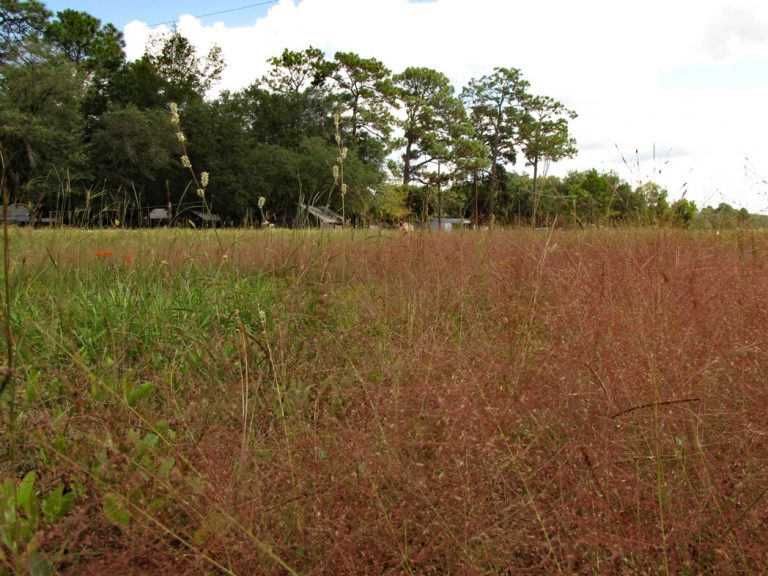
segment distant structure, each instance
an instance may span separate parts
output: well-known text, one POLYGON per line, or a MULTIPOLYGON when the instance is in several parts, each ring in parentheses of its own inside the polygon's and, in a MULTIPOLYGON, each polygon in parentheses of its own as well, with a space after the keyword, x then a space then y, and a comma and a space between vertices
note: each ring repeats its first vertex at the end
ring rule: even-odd
POLYGON ((428 224, 431 231, 451 231, 454 227, 461 228, 467 227, 471 225, 471 220, 463 218, 433 218, 429 220, 428 224))
POLYGON ((222 225, 222 221, 221 217, 216 214, 211 213, 207 212, 197 211, 192 211, 193 218, 192 219, 195 223, 204 227, 216 227, 222 225))
MULTIPOLYGON (((26 205, 20 204, 9 204, 7 210, 7 220, 9 223, 28 224, 32 221, 30 209, 26 205)), ((0 206, 0 220, 4 220, 4 211, 0 206)))
POLYGON ((323 228, 326 227, 339 228, 343 226, 344 222, 343 218, 340 215, 326 207, 307 206, 308 219, 310 224, 323 228))
MULTIPOLYGON (((53 216, 43 217, 38 213, 33 213, 27 205, 15 203, 8 205, 7 212, 7 222, 22 225, 30 225, 28 224, 38 225, 43 224, 48 225, 52 225, 56 224, 56 220, 53 216)), ((0 222, 4 221, 4 212, 2 206, 0 206, 0 222)))
POLYGON ((148 218, 149 218, 150 224, 152 226, 162 225, 169 224, 171 220, 169 216, 168 210, 164 208, 155 208, 150 210, 148 218))

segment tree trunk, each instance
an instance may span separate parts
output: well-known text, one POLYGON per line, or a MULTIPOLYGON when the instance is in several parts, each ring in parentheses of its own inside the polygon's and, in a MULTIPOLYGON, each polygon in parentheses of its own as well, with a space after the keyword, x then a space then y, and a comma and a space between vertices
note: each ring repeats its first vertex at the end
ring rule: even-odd
POLYGON ((538 163, 538 157, 533 162, 533 188, 532 192, 533 200, 532 213, 531 222, 532 228, 536 229, 536 223, 538 203, 537 181, 538 171, 537 173, 538 163))
POLYGON ((475 171, 473 175, 473 194, 474 196, 473 203, 474 201, 473 212, 474 228, 477 229, 479 225, 478 202, 477 172, 475 171))
POLYGON ((403 157, 404 161, 403 174, 403 188, 406 189, 410 183, 411 171, 410 163, 410 159, 412 144, 409 140, 406 145, 406 149, 403 157))
POLYGON ((440 177, 440 165, 438 162, 437 194, 438 192, 438 230, 443 230, 443 223, 442 221, 443 217, 442 194, 441 184, 440 177))
POLYGON ((492 227, 494 220, 495 203, 497 184, 497 175, 498 171, 497 166, 497 159, 495 155, 492 160, 490 179, 490 189, 489 212, 489 226, 492 227))

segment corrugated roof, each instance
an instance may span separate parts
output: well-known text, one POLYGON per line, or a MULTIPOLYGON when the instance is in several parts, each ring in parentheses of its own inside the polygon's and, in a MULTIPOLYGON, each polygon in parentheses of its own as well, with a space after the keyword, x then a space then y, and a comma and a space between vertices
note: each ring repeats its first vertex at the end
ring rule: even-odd
POLYGON ((308 206, 307 209, 309 213, 316 217, 322 222, 326 224, 339 225, 343 225, 343 218, 338 214, 329 209, 324 207, 308 206))
MULTIPOLYGON (((25 223, 29 223, 31 220, 31 214, 30 210, 26 205, 20 204, 10 204, 7 208, 7 218, 8 222, 25 223)), ((0 206, 0 222, 3 218, 4 212, 2 206, 0 206)))
POLYGON ((204 221, 211 222, 221 222, 221 218, 218 215, 210 213, 197 211, 193 211, 193 214, 199 218, 204 221))

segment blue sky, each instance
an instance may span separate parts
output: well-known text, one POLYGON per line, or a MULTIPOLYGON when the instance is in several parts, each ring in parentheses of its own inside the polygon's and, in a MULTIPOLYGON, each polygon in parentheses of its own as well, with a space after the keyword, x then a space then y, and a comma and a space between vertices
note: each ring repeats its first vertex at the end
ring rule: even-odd
MULTIPOLYGON (((395 73, 409 66, 428 66, 447 74, 458 91, 471 79, 490 72, 498 66, 519 68, 535 93, 555 97, 580 115, 571 125, 579 147, 578 157, 549 166, 550 174, 563 175, 574 169, 612 170, 634 185, 653 179, 667 188, 672 198, 684 195, 702 205, 722 202, 768 213, 768 57, 768 3, 764 0, 646 0, 641 5, 617 0, 543 0, 532 2, 501 0, 279 0, 268 5, 252 6, 260 2, 243 0, 130 1, 58 0, 45 3, 52 11, 68 8, 85 11, 124 30, 128 58, 140 58, 149 37, 169 31, 169 26, 152 26, 161 22, 178 21, 178 28, 201 52, 220 45, 227 66, 217 90, 237 90, 248 86, 267 71, 267 59, 287 49, 300 50, 312 44, 331 56, 340 49, 379 59, 395 73), (193 18, 214 12, 224 13, 203 18, 193 18)), ((528 169, 520 163, 514 170, 528 169)))
POLYGON ((176 20, 182 13, 198 16, 215 12, 226 12, 201 19, 205 23, 220 21, 229 26, 243 26, 251 24, 266 15, 269 5, 254 6, 262 3, 266 0, 233 0, 229 1, 199 0, 128 0, 124 1, 104 0, 50 0, 45 3, 49 10, 55 12, 66 9, 71 9, 86 12, 98 18, 104 23, 113 23, 119 30, 133 20, 140 20, 151 25, 176 20))
POLYGON ((721 64, 711 63, 698 63, 682 66, 676 69, 663 71, 660 76, 660 80, 663 87, 670 90, 680 89, 689 90, 693 89, 703 92, 739 91, 764 85, 768 82, 768 60, 751 58, 721 64))

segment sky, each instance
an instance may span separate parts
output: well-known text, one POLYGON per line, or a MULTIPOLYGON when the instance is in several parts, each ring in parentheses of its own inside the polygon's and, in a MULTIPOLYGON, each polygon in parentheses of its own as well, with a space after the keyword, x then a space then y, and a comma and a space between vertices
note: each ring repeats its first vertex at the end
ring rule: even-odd
MULTIPOLYGON (((611 170, 633 185, 652 180, 666 186, 672 199, 684 196, 701 206, 725 203, 768 214, 768 3, 763 0, 646 0, 642 3, 617 0, 419 0, 220 0, 152 1, 59 0, 44 2, 53 12, 67 8, 84 11, 123 30, 128 59, 139 58, 150 35, 169 31, 173 24, 204 53, 214 44, 221 46, 227 67, 216 90, 237 90, 253 83, 267 71, 267 59, 286 49, 301 50, 311 45, 324 50, 330 59, 336 51, 348 51, 380 60, 396 74, 409 66, 429 66, 447 75, 458 92, 471 79, 491 73, 494 67, 518 68, 531 84, 531 93, 552 96, 580 115, 570 124, 580 152, 575 158, 550 165, 549 174, 562 176, 571 170, 611 170)), ((520 161, 514 170, 527 170, 520 161)))

